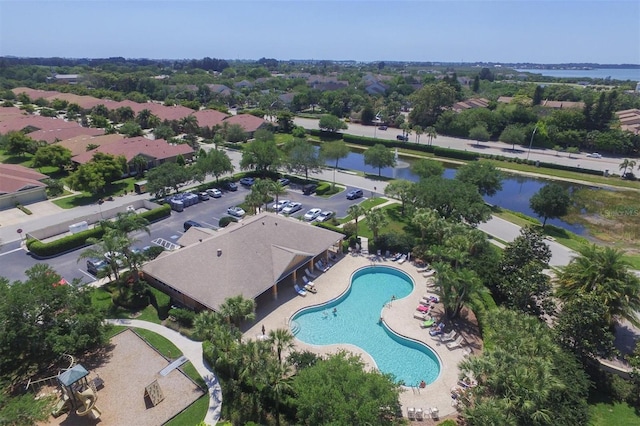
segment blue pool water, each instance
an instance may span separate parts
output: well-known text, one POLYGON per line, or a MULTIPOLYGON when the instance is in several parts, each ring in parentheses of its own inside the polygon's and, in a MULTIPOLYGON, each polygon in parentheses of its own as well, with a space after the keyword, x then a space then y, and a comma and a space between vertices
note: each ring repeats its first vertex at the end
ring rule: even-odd
MULTIPOLYGON (((408 386, 415 386, 422 380, 429 384, 439 376, 440 364, 436 356, 425 344, 398 336, 378 321, 384 305, 390 301, 394 295, 398 300, 410 294, 413 288, 413 281, 404 273, 391 267, 375 266, 360 269, 353 274, 350 288, 340 297, 323 305, 303 309, 294 316, 290 325, 295 336, 302 341, 312 345, 349 344, 357 346, 367 352, 373 358, 381 372, 392 374, 398 382, 402 382, 408 386)), ((404 315, 412 315, 412 312, 403 312, 404 315)))

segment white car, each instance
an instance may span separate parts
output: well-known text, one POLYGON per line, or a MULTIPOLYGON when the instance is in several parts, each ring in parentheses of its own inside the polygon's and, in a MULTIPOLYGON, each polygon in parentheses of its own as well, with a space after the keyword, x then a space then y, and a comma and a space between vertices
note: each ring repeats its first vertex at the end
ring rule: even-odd
POLYGON ((209 196, 213 198, 219 198, 222 196, 222 192, 219 189, 215 188, 211 188, 213 189, 209 189, 206 191, 209 196))
POLYGON ((320 213, 321 214, 317 217, 317 221, 320 222, 324 222, 329 220, 334 216, 334 212, 332 211, 324 211, 320 213))
POLYGON ((227 213, 232 216, 239 217, 241 217, 245 215, 245 211, 241 208, 237 206, 232 206, 227 209, 227 213))
POLYGON ((283 199, 282 199, 275 203, 272 206, 272 207, 276 212, 280 211, 285 207, 291 202, 291 200, 283 199))
POLYGON ((602 155, 598 153, 590 153, 586 155, 587 157, 594 158, 602 158, 602 155))
POLYGON ((302 204, 298 202, 291 202, 283 208, 282 211, 283 214, 291 214, 301 210, 302 206, 302 204))
POLYGON ((109 263, 113 263, 111 262, 115 260, 117 264, 120 268, 124 266, 124 256, 122 253, 115 251, 112 252, 108 252, 104 254, 105 260, 109 263))
POLYGON ((316 219, 320 214, 322 212, 321 209, 317 208, 311 208, 306 214, 305 212, 304 219, 306 221, 312 221, 316 219))

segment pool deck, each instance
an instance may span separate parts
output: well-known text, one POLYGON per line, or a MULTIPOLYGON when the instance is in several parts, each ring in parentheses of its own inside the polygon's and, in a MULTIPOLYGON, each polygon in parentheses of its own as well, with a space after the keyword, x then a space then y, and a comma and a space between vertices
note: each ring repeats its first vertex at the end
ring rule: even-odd
MULTIPOLYGON (((280 296, 278 302, 258 308, 256 323, 243 334, 246 339, 255 339, 261 337, 263 325, 267 331, 274 329, 288 327, 288 321, 298 310, 334 299, 343 293, 348 287, 352 273, 361 267, 377 265, 394 267, 407 273, 415 282, 414 290, 407 297, 393 301, 381 310, 381 315, 389 327, 398 334, 426 343, 437 355, 441 364, 440 374, 434 382, 421 389, 415 384, 407 384, 414 387, 404 387, 400 397, 403 415, 407 417, 407 407, 421 408, 426 412, 431 408, 438 408, 440 418, 458 414, 452 402, 451 391, 456 385, 459 379, 458 363, 468 356, 479 353, 482 347, 474 317, 471 313, 464 311, 463 318, 454 323, 446 322, 445 331, 456 330, 465 337, 465 344, 460 348, 450 350, 445 345, 430 337, 428 330, 420 327, 421 321, 413 317, 420 300, 426 294, 434 294, 429 286, 434 278, 424 278, 410 261, 401 264, 371 255, 354 255, 348 254, 339 259, 327 272, 314 271, 318 276, 314 281, 318 290, 316 294, 309 293, 304 297, 296 295, 293 288, 279 288, 280 296), (471 318, 464 318, 467 314, 471 318)), ((352 345, 338 345, 316 346, 304 343, 296 339, 294 350, 308 350, 320 354, 336 353, 341 348, 360 355, 368 367, 373 368, 375 364, 367 353, 352 345)), ((442 305, 437 304, 433 311, 436 317, 442 317, 442 305)))

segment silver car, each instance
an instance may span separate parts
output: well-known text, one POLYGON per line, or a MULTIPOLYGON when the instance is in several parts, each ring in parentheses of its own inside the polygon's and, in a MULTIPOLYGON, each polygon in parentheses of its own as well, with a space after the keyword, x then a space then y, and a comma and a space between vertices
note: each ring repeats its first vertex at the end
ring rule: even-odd
POLYGON ((237 206, 232 206, 227 209, 227 213, 232 216, 237 217, 242 217, 245 215, 245 211, 241 208, 237 206))
POLYGON ((306 214, 305 212, 304 219, 306 221, 312 221, 316 219, 320 214, 322 212, 321 209, 317 208, 311 208, 306 214))
POLYGON ((291 202, 283 208, 282 211, 283 214, 291 214, 296 212, 302 209, 302 204, 298 202, 291 202))

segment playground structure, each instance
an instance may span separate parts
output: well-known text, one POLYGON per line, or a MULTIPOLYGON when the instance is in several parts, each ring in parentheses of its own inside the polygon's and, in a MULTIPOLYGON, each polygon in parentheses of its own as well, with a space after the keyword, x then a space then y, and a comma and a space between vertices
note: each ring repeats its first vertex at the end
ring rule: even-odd
POLYGON ((90 374, 83 366, 78 364, 58 375, 57 380, 63 394, 51 413, 56 417, 70 410, 75 410, 76 415, 81 416, 89 416, 94 419, 99 419, 102 413, 96 404, 98 398, 97 391, 97 387, 103 384, 99 377, 91 381, 86 378, 90 374))

